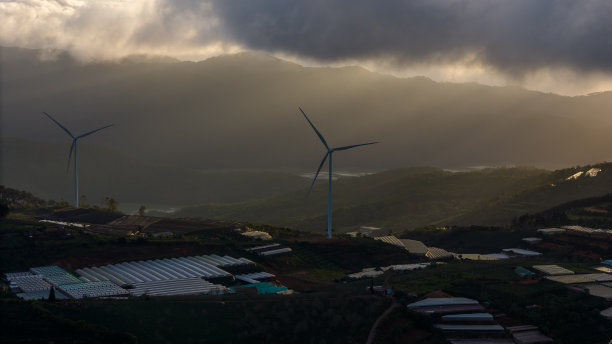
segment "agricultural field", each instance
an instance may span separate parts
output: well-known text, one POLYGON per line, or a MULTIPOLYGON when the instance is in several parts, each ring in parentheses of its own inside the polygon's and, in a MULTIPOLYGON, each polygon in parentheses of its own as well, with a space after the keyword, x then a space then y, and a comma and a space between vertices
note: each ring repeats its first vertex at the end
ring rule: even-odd
MULTIPOLYGON (((62 302, 22 301, 3 291, 1 303, 8 314, 15 314, 14 320, 3 319, 2 327, 7 339, 17 342, 29 322, 38 326, 33 338, 80 338, 93 337, 95 342, 134 343, 153 343, 176 342, 182 343, 254 341, 259 342, 294 342, 305 335, 331 343, 363 343, 375 319, 394 302, 405 305, 432 292, 440 291, 451 295, 474 298, 491 308, 515 318, 538 326, 560 343, 581 343, 571 332, 587 326, 598 329, 589 334, 590 343, 599 343, 612 332, 612 324, 597 314, 610 305, 605 300, 585 294, 580 294, 547 280, 524 280, 514 273, 514 267, 541 264, 557 264, 578 273, 592 273, 597 260, 571 255, 560 255, 553 250, 543 257, 502 261, 452 261, 438 263, 424 269, 407 272, 388 271, 378 277, 350 281, 346 275, 363 269, 422 262, 422 258, 411 256, 404 250, 367 237, 351 238, 340 236, 330 240, 321 235, 265 225, 219 222, 208 222, 208 227, 197 227, 198 220, 172 219, 187 230, 169 237, 135 236, 93 233, 79 228, 48 232, 46 225, 31 221, 3 219, 0 224, 2 271, 22 271, 33 266, 56 264, 70 271, 87 266, 119 263, 126 261, 208 254, 228 255, 247 258, 255 262, 258 269, 275 274, 278 281, 298 293, 287 296, 260 296, 241 294, 214 296, 150 297, 145 296, 123 300, 84 300, 62 302), (265 231, 272 235, 274 241, 292 249, 292 254, 275 257, 261 257, 244 249, 264 243, 240 235, 233 226, 265 231), (394 297, 371 295, 368 291, 373 284, 393 289, 394 297), (584 317, 584 321, 571 321, 578 316, 584 317)), ((459 252, 497 252, 503 247, 519 244, 522 237, 534 235, 534 229, 514 229, 471 226, 447 228, 428 227, 403 233, 406 237, 459 252)), ((431 319, 398 307, 380 325, 374 343, 439 343, 443 335, 433 327, 431 319)))

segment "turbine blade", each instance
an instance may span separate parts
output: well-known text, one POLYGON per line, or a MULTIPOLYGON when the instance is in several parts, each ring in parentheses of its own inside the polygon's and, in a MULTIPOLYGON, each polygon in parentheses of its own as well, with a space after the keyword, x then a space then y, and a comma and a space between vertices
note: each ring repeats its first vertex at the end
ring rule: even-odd
POLYGON ((73 139, 73 141, 71 145, 69 153, 67 166, 66 170, 66 174, 70 173, 69 172, 70 163, 74 147, 76 144, 76 139, 73 139))
POLYGON ((352 145, 335 148, 332 149, 332 151, 337 151, 346 150, 361 146, 369 145, 379 143, 377 142, 369 142, 371 143, 366 143, 362 144, 352 145))
POLYGON ((328 152, 327 152, 324 157, 320 164, 313 180, 311 184, 310 188, 308 192, 308 196, 310 194, 313 188, 319 174, 326 160, 330 153, 328 152))
POLYGON ((112 124, 105 126, 91 131, 83 134, 77 137, 77 139, 80 138, 90 135, 96 132, 104 129, 114 125, 115 124, 112 124))
POLYGON ((69 135, 73 138, 74 138, 74 135, 65 127, 56 120, 51 116, 48 113, 44 112, 42 113, 45 115, 55 123, 61 128, 69 135))
POLYGON ((310 120, 305 113, 301 108, 302 107, 298 107, 299 110, 303 115, 306 119, 310 125, 314 130, 322 142, 329 151, 329 147, 321 133, 318 131, 314 125, 310 120))

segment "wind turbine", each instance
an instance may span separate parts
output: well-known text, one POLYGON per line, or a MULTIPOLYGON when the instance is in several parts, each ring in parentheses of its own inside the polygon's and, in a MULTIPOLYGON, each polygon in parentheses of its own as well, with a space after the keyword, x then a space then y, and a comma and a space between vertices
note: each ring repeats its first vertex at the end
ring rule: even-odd
POLYGON ((329 161, 328 165, 329 169, 328 178, 329 178, 328 185, 328 238, 331 238, 332 234, 332 156, 334 152, 346 150, 362 146, 374 144, 379 142, 372 142, 360 144, 345 146, 340 147, 330 148, 322 135, 316 128, 301 108, 302 107, 298 107, 299 111, 301 112, 315 132, 327 150, 327 152, 324 157, 320 164, 309 190, 309 195, 312 190, 319 174, 324 164, 329 156, 329 161))
POLYGON ((69 135, 72 139, 72 143, 70 149, 68 158, 68 162, 66 172, 67 173, 70 166, 70 160, 74 151, 74 184, 75 208, 78 208, 79 204, 78 189, 77 159, 77 140, 84 137, 92 134, 103 129, 113 126, 113 124, 108 125, 85 133, 75 137, 69 130, 52 117, 52 116, 45 112, 42 113, 45 115, 55 123, 69 135))

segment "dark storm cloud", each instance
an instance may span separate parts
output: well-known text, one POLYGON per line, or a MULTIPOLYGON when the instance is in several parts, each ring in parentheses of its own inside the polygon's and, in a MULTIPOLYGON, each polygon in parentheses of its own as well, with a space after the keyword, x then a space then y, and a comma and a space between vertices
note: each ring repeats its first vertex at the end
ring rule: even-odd
MULTIPOLYGON (((381 1, 363 0, 342 1, 328 0, 235 0, 214 0, 212 11, 219 20, 225 34, 231 39, 249 48, 273 52, 282 52, 327 61, 347 59, 384 58, 400 64, 452 62, 469 57, 510 74, 520 74, 538 68, 563 66, 580 70, 601 71, 612 71, 612 1, 538 0, 491 1, 485 0, 427 0, 381 1)), ((187 7, 182 1, 182 12, 187 7)))
POLYGON ((0 0, 0 13, 5 14, 6 20, 0 21, 0 45, 67 50, 82 60, 111 59, 131 54, 166 55, 198 59, 244 50, 259 50, 304 60, 313 59, 322 62, 346 62, 371 66, 380 62, 381 70, 401 71, 412 68, 437 68, 443 66, 473 67, 486 73, 497 72, 509 77, 533 77, 535 71, 549 74, 547 83, 555 85, 559 71, 570 71, 568 79, 580 79, 596 84, 612 72, 612 1, 606 0, 364 0, 112 0, 56 1, 37 0, 14 1, 0 0))

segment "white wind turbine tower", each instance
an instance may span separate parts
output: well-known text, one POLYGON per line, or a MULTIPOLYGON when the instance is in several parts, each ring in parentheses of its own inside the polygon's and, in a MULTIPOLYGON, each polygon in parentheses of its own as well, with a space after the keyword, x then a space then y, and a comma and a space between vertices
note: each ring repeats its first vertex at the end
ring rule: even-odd
POLYGON ((309 195, 326 160, 329 158, 329 162, 328 165, 329 169, 328 176, 328 238, 332 238, 332 156, 334 152, 351 149, 362 146, 374 144, 379 142, 372 142, 360 144, 338 147, 334 148, 330 148, 322 135, 316 128, 310 120, 302 109, 298 107, 299 111, 301 112, 315 132, 327 150, 327 152, 324 157, 320 164, 309 190, 309 195))
POLYGON ((85 133, 78 136, 74 136, 69 130, 52 117, 52 116, 45 112, 42 113, 45 115, 55 123, 69 135, 72 139, 72 143, 70 149, 68 158, 68 162, 66 172, 67 173, 70 166, 70 161, 74 152, 74 203, 76 209, 79 205, 78 186, 78 182, 77 159, 77 140, 84 137, 114 125, 112 124, 108 125, 85 133))

